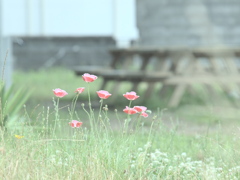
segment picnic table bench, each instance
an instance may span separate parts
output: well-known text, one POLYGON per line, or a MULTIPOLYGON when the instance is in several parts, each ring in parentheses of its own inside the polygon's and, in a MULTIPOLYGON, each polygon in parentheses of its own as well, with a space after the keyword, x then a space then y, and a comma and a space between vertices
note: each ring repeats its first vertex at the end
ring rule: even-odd
POLYGON ((112 56, 112 60, 108 67, 96 66, 82 66, 74 68, 76 75, 81 75, 87 72, 87 73, 94 74, 103 78, 101 89, 105 89, 108 82, 115 80, 116 84, 111 92, 116 92, 119 88, 120 82, 125 81, 132 82, 132 91, 137 91, 138 87, 141 82, 147 82, 148 86, 144 96, 144 98, 148 98, 151 94, 156 83, 161 83, 160 95, 168 91, 169 87, 174 88, 173 93, 168 103, 168 106, 173 107, 178 106, 183 95, 192 84, 197 83, 201 83, 209 87, 213 83, 217 82, 227 87, 226 84, 230 82, 240 83, 239 64, 238 66, 239 61, 235 59, 240 57, 240 49, 236 48, 217 48, 213 49, 205 48, 190 49, 184 48, 161 49, 155 48, 121 48, 117 49, 112 49, 109 51, 112 56))
MULTIPOLYGON (((140 48, 135 49, 131 48, 127 49, 123 48, 124 49, 113 49, 109 51, 112 56, 112 61, 108 67, 96 66, 86 66, 76 67, 75 70, 76 75, 81 75, 86 72, 99 76, 103 77, 103 81, 101 89, 105 89, 106 86, 109 81, 116 81, 116 85, 114 87, 113 91, 116 91, 119 87, 121 81, 130 81, 133 85, 132 90, 137 91, 138 86, 140 82, 147 82, 149 83, 160 82, 168 77, 172 75, 172 73, 165 71, 160 71, 156 68, 152 69, 149 69, 152 56, 156 56, 159 58, 163 58, 167 57, 167 51, 165 50, 140 49, 140 48)), ((149 97, 152 89, 151 84, 145 94, 145 97, 149 97)), ((164 63, 164 58, 163 61, 164 63)))

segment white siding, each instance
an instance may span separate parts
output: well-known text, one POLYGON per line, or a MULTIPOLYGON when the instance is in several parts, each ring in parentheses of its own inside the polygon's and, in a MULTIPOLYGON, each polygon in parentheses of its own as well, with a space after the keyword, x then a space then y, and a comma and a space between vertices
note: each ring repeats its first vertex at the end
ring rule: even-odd
POLYGON ((3 36, 20 35, 26 35, 37 36, 41 35, 50 36, 86 36, 113 35, 118 41, 124 43, 132 39, 137 39, 137 33, 135 19, 135 0, 2 0, 2 20, 1 25, 3 36))

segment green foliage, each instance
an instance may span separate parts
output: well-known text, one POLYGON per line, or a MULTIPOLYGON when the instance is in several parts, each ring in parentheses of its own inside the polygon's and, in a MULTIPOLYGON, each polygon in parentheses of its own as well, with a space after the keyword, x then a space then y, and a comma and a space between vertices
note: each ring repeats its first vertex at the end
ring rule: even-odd
MULTIPOLYGON (((53 95, 53 93, 48 93, 51 92, 54 88, 59 88, 63 89, 68 92, 73 92, 79 87, 83 87, 87 84, 83 81, 81 76, 76 76, 73 71, 65 68, 51 68, 51 69, 35 71, 26 72, 20 71, 15 71, 13 74, 13 81, 16 86, 20 86, 23 84, 28 89, 30 89, 35 91, 38 93, 32 93, 29 101, 30 101, 31 105, 35 106, 35 105, 43 102, 43 103, 48 101, 51 103, 53 95)), ((101 78, 100 78, 93 84, 95 85, 91 87, 91 91, 90 93, 96 95, 91 98, 97 98, 96 91, 100 89, 99 88, 101 84, 101 78)), ((70 101, 74 97, 69 94, 66 98, 63 98, 67 101, 70 101)), ((84 100, 88 100, 88 96, 83 96, 84 100)))
MULTIPOLYGON (((71 104, 69 100, 77 87, 87 86, 78 78, 74 77, 70 71, 65 72, 58 70, 52 72, 42 71, 38 73, 31 73, 27 75, 23 73, 15 77, 16 85, 24 84, 26 89, 18 89, 14 94, 15 88, 11 88, 7 91, 1 90, 1 117, 12 116, 17 113, 24 103, 23 95, 28 97, 27 90, 34 87, 39 91, 31 96, 38 104, 41 99, 52 101, 53 93, 50 91, 54 88, 62 88, 67 91, 69 95, 54 102, 52 107, 48 103, 46 107, 38 106, 40 110, 30 105, 30 111, 35 113, 28 114, 26 109, 24 116, 19 118, 21 127, 8 131, 2 136, 0 130, 0 176, 4 179, 81 179, 107 179, 112 180, 139 179, 188 179, 240 179, 239 154, 239 122, 233 121, 236 134, 230 129, 227 133, 228 125, 225 129, 221 126, 225 122, 230 126, 230 120, 239 118, 239 113, 235 115, 235 110, 225 108, 221 109, 208 106, 198 108, 191 105, 181 107, 172 114, 165 115, 166 111, 162 109, 157 113, 151 108, 153 112, 147 119, 134 115, 130 118, 125 114, 120 114, 128 101, 121 96, 112 103, 118 104, 122 100, 120 110, 111 113, 101 100, 92 108, 81 104, 84 97, 87 101, 90 94, 96 97, 96 92, 100 84, 90 84, 91 92, 79 95, 79 101, 73 101, 72 106, 66 105, 66 103, 71 104), (81 128, 73 128, 68 125, 73 118, 83 122, 81 128), (126 122, 130 122, 128 128, 124 128, 126 122), (179 121, 174 120, 176 116, 180 116, 179 121), (98 103, 103 108, 98 111, 98 103), (16 134, 24 138, 16 138, 16 134), (184 117, 190 120, 180 120, 184 117), (18 108, 12 108, 19 104, 18 108), (201 128, 200 132, 196 127, 201 128), (203 126, 198 125, 202 122, 203 126)), ((199 92, 200 97, 192 100, 186 99, 185 103, 194 101, 199 102, 206 97, 199 92)), ((151 104, 155 109, 160 104, 156 97, 151 104)), ((137 99, 134 105, 141 105, 137 99)), ((126 91, 121 89, 121 93, 126 91)))
MULTIPOLYGON (((45 136, 34 129, 31 131, 25 131, 19 134, 25 136, 21 139, 14 138, 14 134, 8 133, 5 139, 5 143, 0 142, 0 176, 4 179, 26 179, 25 175, 31 179, 96 179, 122 180, 129 179, 177 179, 181 180, 202 179, 217 179, 221 180, 228 179, 239 179, 240 175, 239 172, 240 168, 238 164, 239 160, 239 142, 229 137, 224 136, 221 132, 210 136, 189 136, 183 135, 177 132, 169 132, 168 128, 161 125, 157 126, 157 122, 152 122, 155 129, 147 129, 133 132, 123 135, 121 130, 116 131, 100 126, 92 132, 87 127, 72 129, 65 121, 65 126, 58 130, 61 132, 61 138, 52 131, 45 136)), ((31 126, 25 124, 25 128, 29 130, 31 126)), ((43 123, 48 122, 42 118, 43 123)), ((150 122, 150 119, 145 120, 150 122)))
POLYGON ((6 89, 7 88, 3 85, 0 90, 0 126, 2 127, 6 127, 6 124, 9 119, 17 115, 21 109, 28 99, 30 95, 30 92, 26 89, 22 87, 21 88, 15 87, 13 84, 10 88, 6 89))

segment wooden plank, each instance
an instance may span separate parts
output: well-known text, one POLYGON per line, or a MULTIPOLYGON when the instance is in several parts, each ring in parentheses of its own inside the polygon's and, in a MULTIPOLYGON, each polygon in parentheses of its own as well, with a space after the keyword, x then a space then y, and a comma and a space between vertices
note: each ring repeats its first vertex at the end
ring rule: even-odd
POLYGON ((119 91, 121 83, 121 81, 115 81, 114 85, 111 92, 113 92, 117 94, 118 90, 119 91))
POLYGON ((111 70, 110 68, 102 66, 78 66, 71 69, 75 72, 76 75, 80 75, 80 76, 84 74, 84 73, 88 73, 92 74, 99 75, 103 72, 107 70, 111 70))
POLYGON ((146 99, 150 98, 151 95, 154 89, 155 83, 156 82, 149 82, 148 85, 147 90, 146 90, 144 95, 144 99, 146 99))
MULTIPOLYGON (((182 54, 180 53, 181 54, 177 53, 174 53, 170 51, 169 53, 170 59, 169 58, 170 64, 170 65, 168 69, 167 70, 167 71, 172 73, 175 77, 177 73, 176 72, 176 68, 178 64, 178 60, 182 58, 182 54)), ((165 83, 167 81, 163 81, 163 85, 162 88, 161 88, 159 93, 160 97, 162 97, 166 95, 169 90, 174 89, 177 87, 177 84, 174 84, 174 83, 170 85, 165 83)), ((166 80, 168 79, 167 77, 166 80)))
MULTIPOLYGON (((189 74, 195 73, 193 72, 193 68, 194 68, 196 62, 194 58, 191 53, 185 54, 179 53, 181 54, 174 54, 173 59, 173 66, 170 70, 174 72, 172 73, 176 76, 181 75, 180 77, 184 78, 186 75, 188 78, 189 74), (189 61, 188 63, 186 62, 189 61)), ((171 107, 177 107, 180 102, 186 90, 189 89, 190 85, 186 84, 173 83, 170 87, 174 89, 173 94, 172 94, 168 103, 168 106, 171 107)), ((165 83, 170 77, 164 82, 163 86, 168 86, 170 85, 165 83)), ((167 88, 162 87, 161 91, 166 91, 167 88)), ((163 92, 160 92, 160 94, 163 94, 163 92)))
POLYGON ((225 57, 224 59, 227 67, 225 68, 227 68, 229 73, 234 74, 239 74, 236 62, 234 61, 233 57, 225 57))
POLYGON ((102 86, 103 90, 111 79, 116 81, 113 91, 118 91, 121 81, 127 81, 132 82, 133 88, 136 92, 140 82, 148 82, 148 87, 144 96, 144 98, 148 98, 151 94, 154 88, 156 82, 163 84, 160 94, 172 87, 174 87, 174 91, 169 102, 169 106, 174 107, 180 103, 182 97, 187 89, 189 89, 194 83, 201 83, 208 89, 214 84, 219 84, 225 91, 229 90, 229 84, 234 83, 240 83, 240 77, 236 63, 232 58, 234 52, 237 57, 240 53, 240 49, 224 48, 196 48, 192 49, 180 48, 163 49, 139 47, 135 48, 123 48, 110 50, 112 57, 112 62, 110 68, 83 67, 75 71, 76 75, 81 75, 86 72, 100 76, 104 79, 102 86), (133 70, 132 69, 131 61, 137 54, 140 58, 142 63, 133 70), (211 72, 207 73, 207 68, 198 60, 202 58, 208 58, 211 66, 211 72), (159 59, 159 63, 153 67, 153 71, 147 71, 147 68, 150 64, 152 57, 156 57, 159 59), (224 61, 218 59, 217 57, 224 57, 224 61), (168 64, 170 60, 172 64, 168 64))
POLYGON ((182 84, 178 86, 174 89, 173 95, 172 95, 168 104, 169 107, 177 107, 179 105, 180 101, 186 90, 187 86, 186 84, 182 84))
MULTIPOLYGON (((235 57, 231 56, 229 57, 225 57, 224 59, 226 64, 226 68, 228 72, 228 74, 234 75, 236 76, 240 76, 237 65, 237 63, 234 58, 235 57)), ((227 94, 231 94, 232 92, 236 91, 236 86, 239 86, 239 83, 231 83, 230 85, 230 83, 227 85, 225 85, 224 89, 227 94)))
POLYGON ((135 81, 134 83, 133 81, 132 91, 138 92, 138 87, 141 81, 135 81))
POLYGON ((106 89, 107 84, 109 81, 109 80, 104 78, 100 89, 102 90, 106 89))
POLYGON ((240 76, 233 76, 235 75, 229 76, 217 76, 205 75, 201 76, 195 75, 190 76, 192 77, 186 77, 181 76, 171 77, 165 80, 164 84, 168 85, 185 84, 202 83, 210 84, 219 83, 226 83, 224 84, 233 83, 240 83, 240 76))
POLYGON ((163 73, 170 72, 170 69, 169 60, 165 59, 159 59, 159 61, 158 61, 156 66, 155 64, 154 70, 159 72, 159 71, 163 73))
POLYGON ((110 65, 110 66, 112 69, 116 69, 116 65, 119 61, 122 55, 121 52, 111 52, 112 57, 112 61, 110 65))
POLYGON ((215 74, 219 74, 220 73, 221 75, 221 70, 219 66, 219 65, 214 57, 210 57, 209 60, 211 67, 210 68, 212 73, 215 74))
POLYGON ((142 59, 142 64, 140 68, 141 71, 145 71, 150 61, 150 59, 152 56, 152 54, 141 54, 140 56, 142 59))

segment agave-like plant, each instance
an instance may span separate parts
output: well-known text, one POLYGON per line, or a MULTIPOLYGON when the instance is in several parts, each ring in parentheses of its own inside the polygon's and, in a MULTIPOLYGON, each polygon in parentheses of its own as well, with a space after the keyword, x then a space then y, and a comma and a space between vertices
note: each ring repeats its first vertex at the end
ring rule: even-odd
POLYGON ((10 85, 12 86, 8 88, 6 88, 3 84, 0 88, 0 128, 6 129, 6 124, 9 119, 10 118, 17 115, 21 109, 28 99, 31 93, 24 88, 25 87, 18 88, 16 89, 14 85, 10 85))

